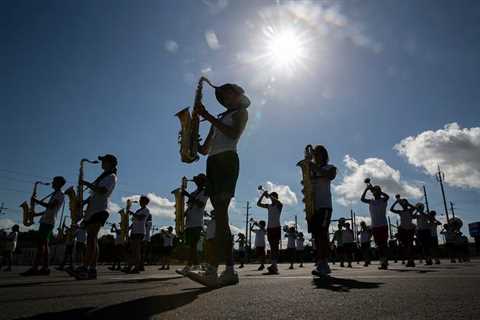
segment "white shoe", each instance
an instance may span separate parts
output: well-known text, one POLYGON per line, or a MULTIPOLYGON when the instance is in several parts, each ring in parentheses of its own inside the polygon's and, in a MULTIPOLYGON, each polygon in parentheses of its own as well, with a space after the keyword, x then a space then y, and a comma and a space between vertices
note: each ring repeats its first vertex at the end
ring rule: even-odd
POLYGON ((192 280, 210 288, 215 288, 219 287, 219 280, 217 272, 217 268, 210 266, 206 266, 206 270, 192 271, 187 271, 186 276, 192 280))
POLYGON ((221 286, 225 286, 234 285, 239 283, 239 279, 237 271, 236 273, 233 269, 226 269, 226 270, 222 272, 219 278, 219 282, 221 286))
POLYGON ((181 275, 184 276, 191 270, 193 269, 189 266, 185 266, 184 268, 180 269, 176 269, 176 273, 181 275))

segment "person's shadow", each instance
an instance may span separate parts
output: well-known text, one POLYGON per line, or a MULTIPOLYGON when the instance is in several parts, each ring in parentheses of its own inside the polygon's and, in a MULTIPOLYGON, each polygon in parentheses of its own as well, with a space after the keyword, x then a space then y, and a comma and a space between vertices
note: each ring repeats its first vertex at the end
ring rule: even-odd
POLYGON ((54 320, 67 319, 71 320, 102 319, 149 319, 153 316, 188 304, 194 301, 198 296, 211 290, 207 288, 194 289, 178 293, 153 296, 133 300, 118 304, 100 308, 82 308, 69 310, 60 312, 39 314, 31 317, 21 319, 40 320, 54 320))
POLYGON ((317 289, 325 289, 337 292, 348 292, 352 289, 373 289, 378 288, 384 283, 358 281, 358 280, 342 278, 330 277, 321 277, 319 278, 314 278, 313 283, 317 289))

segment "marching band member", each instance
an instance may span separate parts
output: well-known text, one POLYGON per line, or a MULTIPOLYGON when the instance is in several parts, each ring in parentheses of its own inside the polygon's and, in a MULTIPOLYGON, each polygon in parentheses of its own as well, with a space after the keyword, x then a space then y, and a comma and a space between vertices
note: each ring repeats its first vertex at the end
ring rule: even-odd
POLYGON ((161 270, 169 270, 170 268, 170 257, 172 253, 173 249, 173 245, 175 237, 173 233, 173 227, 169 226, 167 230, 162 230, 162 240, 163 249, 162 262, 162 266, 158 269, 161 270))
POLYGON ((378 249, 380 264, 379 269, 388 269, 388 264, 387 250, 388 246, 388 224, 386 216, 386 212, 389 198, 387 194, 383 192, 380 186, 372 186, 367 179, 367 185, 361 197, 361 202, 368 204, 371 221, 371 231, 376 245, 378 249), (369 190, 374 197, 367 200, 366 195, 369 190))
POLYGON ((195 107, 197 114, 212 124, 204 144, 198 149, 203 156, 208 154, 206 176, 207 174, 207 191, 215 211, 216 217, 216 230, 215 245, 217 252, 217 260, 225 256, 226 270, 218 277, 216 264, 210 265, 203 271, 188 272, 187 276, 193 280, 210 287, 238 284, 238 275, 234 270, 233 247, 232 238, 229 224, 228 213, 229 204, 235 193, 236 184, 239 173, 239 160, 237 152, 237 144, 246 126, 248 119, 248 113, 247 109, 250 104, 249 99, 245 96, 242 88, 234 84, 225 84, 215 89, 215 95, 220 104, 228 110, 217 118, 210 114, 199 100, 195 107))
POLYGON ((110 232, 114 233, 114 243, 113 262, 111 267, 109 267, 109 270, 121 270, 121 264, 124 259, 125 253, 125 244, 123 239, 122 238, 121 230, 119 229, 115 223, 113 223, 110 232))
POLYGON ((432 255, 435 261, 435 264, 440 264, 438 243, 439 245, 438 236, 438 226, 442 223, 437 220, 436 219, 436 211, 432 210, 430 210, 429 215, 429 223, 431 235, 432 253, 432 255))
POLYGON ((284 237, 288 238, 287 239, 287 254, 290 264, 289 268, 290 270, 294 269, 295 256, 296 252, 296 243, 297 233, 294 226, 292 226, 287 228, 284 237))
POLYGON ((141 247, 141 256, 140 271, 145 271, 144 264, 145 266, 145 260, 148 264, 150 261, 151 240, 152 220, 152 215, 150 212, 146 220, 145 227, 145 236, 142 242, 141 247))
POLYGON ((332 199, 330 187, 331 181, 335 179, 337 168, 329 163, 329 157, 327 149, 324 146, 318 145, 313 150, 313 165, 312 180, 314 192, 315 206, 315 213, 311 219, 307 220, 309 231, 315 239, 317 251, 316 259, 317 265, 312 274, 316 276, 328 275, 331 271, 328 265, 329 251, 329 227, 332 214, 332 199))
POLYGON ((270 246, 271 254, 271 265, 266 269, 268 270, 267 274, 278 274, 278 268, 277 264, 279 259, 279 247, 281 239, 281 227, 280 218, 283 207, 283 203, 279 199, 277 192, 271 192, 270 194, 265 190, 260 197, 257 202, 257 206, 268 210, 267 237, 270 246), (270 198, 271 203, 269 204, 263 203, 263 199, 266 197, 270 198))
MULTIPOLYGON (((17 246, 19 230, 19 225, 16 224, 12 226, 11 231, 6 237, 5 240, 5 246, 3 254, 3 260, 6 260, 7 267, 2 271, 6 272, 10 272, 12 269, 12 264, 13 254, 15 251, 17 246)), ((0 267, 1 269, 1 265, 0 263, 0 267)), ((1 262, 4 263, 4 261, 1 262)), ((2 240, 1 238, 0 241, 2 240)))
POLYGON ((257 228, 252 227, 251 231, 255 233, 255 249, 256 255, 260 262, 260 267, 256 270, 260 271, 264 270, 265 266, 264 267, 265 261, 265 248, 266 242, 265 244, 266 228, 266 223, 263 219, 256 224, 259 227, 257 228))
POLYGON ((36 198, 34 199, 35 203, 45 208, 45 211, 34 215, 36 216, 40 216, 39 236, 37 246, 37 250, 32 267, 20 275, 24 276, 43 275, 50 275, 49 262, 49 244, 55 224, 56 217, 58 212, 63 205, 64 201, 64 194, 61 189, 66 182, 64 178, 60 176, 54 177, 51 185, 55 192, 49 198, 48 202, 40 201, 36 198), (41 265, 43 266, 39 271, 38 267, 41 265))
POLYGON ((215 216, 215 212, 213 209, 210 213, 210 219, 206 221, 206 236, 205 253, 207 265, 208 266, 218 267, 218 263, 216 266, 215 264, 219 260, 216 258, 215 243, 215 235, 216 229, 215 216))
MULTIPOLYGON (((64 270, 65 265, 68 260, 69 264, 69 269, 73 269, 73 263, 74 241, 74 235, 75 231, 74 226, 70 227, 65 227, 64 235, 65 241, 65 245, 64 256, 62 262, 56 269, 61 271, 64 270)), ((58 231, 61 232, 61 230, 58 231)))
POLYGON ((366 267, 370 264, 371 260, 371 252, 370 254, 371 246, 372 230, 366 225, 365 221, 361 221, 360 224, 361 229, 359 233, 359 237, 361 248, 362 255, 364 260, 364 266, 366 267))
POLYGON ((404 250, 404 258, 407 259, 406 267, 415 267, 412 250, 415 231, 415 225, 412 221, 414 211, 416 210, 414 206, 409 203, 407 199, 401 199, 399 195, 396 195, 396 201, 391 205, 390 211, 399 215, 400 217, 400 225, 398 228, 398 238, 404 250), (402 209, 394 209, 398 203, 402 209))
POLYGON ((349 222, 345 223, 345 228, 342 232, 342 239, 343 243, 344 255, 348 264, 347 266, 348 268, 352 268, 353 251, 354 247, 354 235, 353 231, 350 226, 349 222))
POLYGON ((238 251, 239 253, 240 266, 237 268, 242 268, 244 267, 245 257, 246 238, 244 234, 242 233, 238 233, 238 239, 234 242, 237 242, 239 247, 238 251))
POLYGON ((87 233, 84 225, 80 224, 80 225, 76 227, 75 234, 74 233, 75 247, 75 257, 77 262, 82 262, 85 256, 87 240, 87 233))
POLYGON ((431 234, 430 217, 429 213, 424 212, 424 205, 421 203, 417 203, 415 207, 416 207, 416 211, 414 216, 417 221, 417 240, 420 245, 423 257, 425 258, 426 265, 432 265, 433 263, 431 255, 431 249, 432 245, 431 243, 432 239, 431 234))
POLYGON ((343 232, 343 228, 345 224, 345 220, 346 219, 342 218, 338 221, 337 229, 334 233, 333 235, 332 242, 335 246, 335 254, 336 258, 340 261, 340 267, 344 267, 345 254, 343 244, 343 238, 344 234, 343 232))
POLYGON ((141 267, 141 248, 142 242, 145 237, 146 229, 146 219, 150 216, 150 212, 147 206, 150 200, 147 196, 142 195, 139 200, 140 208, 133 213, 128 213, 132 215, 132 223, 130 237, 130 256, 127 268, 126 268, 125 272, 131 274, 139 274, 141 267))
POLYGON ((83 265, 70 273, 78 280, 97 279, 96 267, 98 256, 97 247, 98 249, 98 233, 100 229, 105 223, 109 217, 108 206, 108 202, 117 182, 117 166, 118 162, 116 156, 107 153, 105 156, 99 156, 98 158, 101 162, 103 173, 92 183, 82 180, 80 184, 90 189, 91 193, 90 197, 86 200, 87 206, 85 216, 82 222, 85 225, 87 233, 87 247, 83 265))
POLYGON ((296 257, 298 258, 299 262, 299 267, 302 268, 303 268, 304 256, 304 250, 305 248, 304 243, 305 241, 304 236, 302 232, 300 232, 297 234, 296 245, 296 257))
POLYGON ((186 218, 185 233, 186 242, 189 248, 189 257, 186 266, 182 269, 176 270, 177 273, 184 275, 191 269, 195 269, 199 264, 197 253, 197 247, 200 240, 200 236, 203 229, 203 221, 204 211, 208 198, 206 191, 207 176, 203 174, 199 174, 192 179, 198 188, 194 191, 190 193, 185 191, 184 194, 188 199, 187 204, 187 209, 185 213, 186 218))

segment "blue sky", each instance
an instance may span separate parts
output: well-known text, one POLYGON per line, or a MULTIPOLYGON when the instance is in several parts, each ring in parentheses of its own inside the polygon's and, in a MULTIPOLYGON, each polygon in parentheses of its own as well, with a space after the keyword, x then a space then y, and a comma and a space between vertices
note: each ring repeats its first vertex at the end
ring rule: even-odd
MULTIPOLYGON (((429 192, 430 206, 443 213, 439 187, 431 173, 438 162, 446 172, 448 199, 456 203, 457 213, 467 221, 478 221, 480 177, 479 113, 480 47, 480 4, 475 1, 375 1, 310 2, 205 0, 201 1, 89 1, 75 2, 53 1, 5 1, 0 4, 2 49, 0 53, 2 122, 1 128, 0 199, 10 209, 3 219, 18 220, 19 212, 16 206, 30 195, 33 180, 63 174, 72 184, 76 178, 80 159, 113 152, 119 159, 119 185, 112 198, 114 203, 122 205, 122 197, 145 193, 156 194, 155 225, 174 224, 168 217, 171 194, 183 175, 191 176, 205 169, 204 159, 192 165, 181 164, 176 139, 180 125, 173 114, 192 103, 197 79, 203 74, 216 83, 234 82, 243 86, 252 101, 249 124, 239 146, 241 169, 235 204, 231 214, 232 225, 243 227, 245 201, 255 201, 257 185, 271 182, 270 187, 281 190, 287 200, 284 221, 291 220, 295 213, 303 224, 299 179, 301 174, 295 164, 302 156, 305 143, 323 144, 329 149, 331 160, 339 169, 334 190, 334 216, 346 215, 351 206, 360 215, 366 215, 367 207, 355 202, 365 174, 386 185, 391 193, 401 192, 418 202, 418 188, 425 184, 429 192), (293 36, 291 43, 274 53, 271 44, 286 32, 293 36), (409 137, 401 146, 393 147, 409 137)), ((222 111, 208 88, 204 94, 206 107, 214 114, 222 111)), ((87 177, 94 178, 99 172, 97 168, 87 167, 87 177)), ((255 217, 264 218, 265 212, 253 208, 255 217)))

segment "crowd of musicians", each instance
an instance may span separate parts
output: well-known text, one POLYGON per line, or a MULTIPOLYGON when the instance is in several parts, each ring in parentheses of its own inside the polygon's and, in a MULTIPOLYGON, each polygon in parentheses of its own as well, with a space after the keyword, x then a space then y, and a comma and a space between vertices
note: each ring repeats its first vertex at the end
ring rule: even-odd
MULTIPOLYGON (((250 101, 241 87, 232 83, 216 87, 203 77, 199 82, 192 115, 182 113, 182 135, 182 161, 192 163, 201 155, 207 156, 206 169, 192 179, 196 187, 192 191, 182 188, 181 195, 186 198, 185 222, 180 234, 175 235, 172 227, 162 231, 163 252, 161 269, 169 269, 169 259, 174 243, 184 243, 188 249, 187 263, 176 272, 208 287, 218 287, 237 284, 239 280, 235 267, 233 244, 238 243, 240 269, 244 266, 247 240, 244 234, 232 235, 229 222, 229 203, 234 196, 240 169, 240 162, 237 145, 247 124, 250 101), (202 81, 214 87, 216 99, 226 110, 218 116, 213 116, 201 102, 202 81), (208 135, 201 144, 198 134, 198 117, 211 124, 208 135), (202 234, 205 240, 204 259, 199 258, 197 250, 202 234), (209 199, 214 208, 205 220, 205 207, 209 199), (222 263, 226 267, 219 274, 218 269, 222 263)), ((309 146, 305 149, 304 158, 298 165, 302 168, 307 228, 314 252, 312 276, 325 277, 332 273, 328 262, 339 261, 342 266, 351 267, 357 247, 362 251, 365 265, 369 265, 373 257, 370 242, 374 241, 380 269, 388 269, 390 252, 393 248, 400 252, 396 259, 406 260, 406 267, 415 267, 414 247, 428 266, 438 261, 438 222, 433 211, 426 212, 423 203, 413 204, 398 194, 388 210, 400 217, 397 235, 398 246, 390 245, 386 215, 390 198, 382 189, 366 180, 366 189, 359 197, 369 208, 371 225, 363 223, 357 239, 350 223, 343 219, 338 221, 338 228, 331 237, 332 204, 331 183, 336 178, 337 168, 330 163, 327 149, 323 145, 309 146)), ((70 197, 70 209, 72 213, 72 223, 65 231, 65 256, 60 267, 77 280, 97 279, 98 243, 99 230, 105 226, 111 214, 108 209, 108 203, 117 183, 118 158, 111 154, 98 157, 103 171, 93 182, 85 181, 82 173, 78 182, 78 193, 88 190, 90 195, 87 199, 70 197), (64 267, 73 265, 73 252, 81 262, 76 268, 64 267)), ((289 269, 293 269, 296 262, 302 267, 306 237, 293 226, 282 227, 281 220, 283 205, 279 194, 262 190, 256 206, 266 210, 268 219, 253 223, 252 231, 255 235, 255 255, 259 262, 258 270, 267 274, 279 274, 280 245, 286 240, 289 269), (267 240, 269 249, 269 266, 266 268, 267 240)), ((126 209, 128 230, 113 224, 110 231, 115 235, 115 260, 110 269, 133 273, 142 272, 151 232, 152 221, 148 196, 140 196, 136 210, 126 209)), ((47 198, 39 199, 34 192, 27 213, 33 216, 23 221, 29 226, 39 216, 37 250, 31 267, 22 276, 49 275, 49 244, 59 211, 66 199, 63 190, 66 180, 58 175, 51 182, 52 192, 47 198), (43 211, 35 213, 34 204, 43 207, 43 211)), ((443 231, 452 261, 469 259, 466 255, 458 255, 460 244, 466 241, 460 230, 462 225, 458 219, 445 224, 443 231)), ((19 226, 15 226, 8 237, 15 247, 19 226)))

